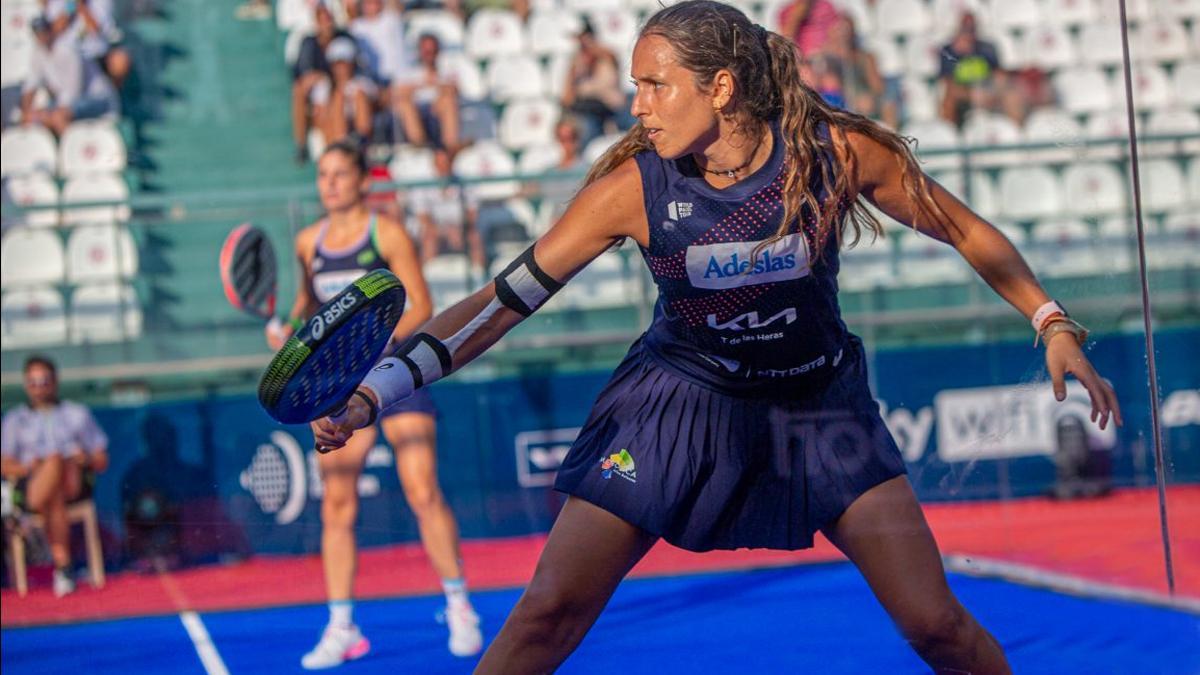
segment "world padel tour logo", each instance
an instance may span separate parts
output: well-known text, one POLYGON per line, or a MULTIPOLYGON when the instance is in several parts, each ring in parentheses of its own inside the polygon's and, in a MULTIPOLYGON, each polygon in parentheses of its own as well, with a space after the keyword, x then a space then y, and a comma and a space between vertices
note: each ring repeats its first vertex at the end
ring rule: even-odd
POLYGON ((627 449, 621 449, 620 453, 614 453, 602 459, 600 465, 602 477, 606 479, 610 479, 615 474, 633 483, 636 483, 636 466, 633 458, 627 449))
POLYGON ((686 262, 689 279, 695 288, 722 289, 798 279, 811 274, 806 243, 803 235, 793 234, 784 237, 770 246, 764 248, 754 255, 756 247, 762 242, 735 242, 689 247, 687 251, 686 262))

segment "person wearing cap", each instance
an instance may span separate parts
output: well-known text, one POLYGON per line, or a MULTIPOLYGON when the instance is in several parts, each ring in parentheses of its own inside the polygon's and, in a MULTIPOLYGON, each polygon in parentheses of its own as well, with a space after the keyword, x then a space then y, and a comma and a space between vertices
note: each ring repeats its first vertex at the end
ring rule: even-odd
MULTIPOLYGON (((308 161, 307 139, 310 128, 320 126, 316 119, 313 90, 321 81, 329 78, 330 70, 326 55, 326 49, 333 40, 339 38, 353 39, 350 34, 338 27, 331 9, 326 0, 320 0, 314 8, 315 30, 313 34, 305 37, 301 43, 296 60, 293 65, 292 106, 292 123, 296 163, 302 164, 308 161)), ((327 142, 335 140, 326 138, 327 142)))
POLYGON ((597 39, 591 22, 584 18, 581 30, 577 37, 579 46, 569 66, 561 100, 564 110, 574 115, 583 125, 581 143, 585 146, 590 140, 608 131, 616 131, 618 119, 625 106, 626 98, 620 84, 620 71, 616 55, 597 39), (605 125, 613 125, 611 129, 605 129, 605 125))
POLYGON ((358 66, 359 51, 355 40, 348 36, 334 38, 325 49, 325 58, 329 67, 329 74, 314 86, 311 93, 315 121, 327 144, 350 138, 359 143, 369 140, 372 132, 374 108, 379 91, 377 86, 371 78, 360 72, 358 66))
POLYGON ((94 118, 119 114, 119 102, 115 89, 95 61, 84 59, 79 51, 76 36, 69 31, 73 18, 64 0, 49 0, 42 14, 31 22, 36 39, 31 56, 29 74, 22 85, 21 116, 23 124, 40 124, 59 136, 73 120, 94 118), (35 108, 35 96, 40 89, 49 94, 50 104, 45 108, 35 108))

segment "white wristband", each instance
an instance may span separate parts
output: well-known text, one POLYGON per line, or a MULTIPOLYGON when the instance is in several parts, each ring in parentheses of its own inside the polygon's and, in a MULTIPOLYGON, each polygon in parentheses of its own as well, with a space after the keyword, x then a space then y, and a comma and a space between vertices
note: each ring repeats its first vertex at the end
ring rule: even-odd
POLYGON ((1035 332, 1039 333, 1043 330, 1046 320, 1055 314, 1067 315, 1065 309, 1055 301, 1051 300, 1039 307, 1035 312, 1031 320, 1035 332))
POLYGON ((392 357, 384 359, 369 372, 359 386, 370 391, 378 402, 379 410, 384 411, 390 406, 412 395, 415 388, 413 375, 407 365, 399 359, 392 357))

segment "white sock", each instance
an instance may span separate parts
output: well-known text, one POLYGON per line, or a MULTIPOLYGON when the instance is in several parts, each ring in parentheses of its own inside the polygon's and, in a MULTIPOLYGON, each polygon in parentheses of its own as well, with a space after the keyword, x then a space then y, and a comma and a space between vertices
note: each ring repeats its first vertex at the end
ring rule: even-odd
POLYGON ((352 618, 353 604, 353 600, 337 600, 328 602, 330 617, 329 624, 344 627, 352 626, 353 622, 352 618))
POLYGON ((457 579, 443 579, 442 584, 448 607, 456 607, 469 606, 469 599, 466 586, 465 579, 461 577, 457 579))

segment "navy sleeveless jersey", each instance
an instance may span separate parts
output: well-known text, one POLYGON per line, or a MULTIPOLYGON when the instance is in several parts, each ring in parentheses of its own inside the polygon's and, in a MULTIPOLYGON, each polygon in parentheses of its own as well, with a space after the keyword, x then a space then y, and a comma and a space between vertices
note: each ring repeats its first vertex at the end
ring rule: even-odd
POLYGON ((323 222, 317 238, 315 253, 310 265, 312 289, 315 296, 320 303, 326 302, 364 274, 377 269, 385 269, 389 267, 387 262, 382 256, 376 243, 376 216, 372 213, 366 229, 360 240, 354 244, 339 250, 331 250, 325 247, 324 240, 329 226, 328 219, 323 222))
MULTIPOLYGON (((690 156, 665 161, 652 150, 637 154, 649 224, 649 247, 641 250, 659 291, 653 321, 643 341, 659 362, 691 380, 734 393, 799 393, 827 381, 840 361, 849 336, 837 303, 838 237, 829 237, 822 255, 814 256, 816 217, 805 207, 783 238, 754 253, 759 244, 776 234, 783 211, 784 149, 777 123, 772 123, 773 150, 766 164, 746 179, 722 190, 709 185, 690 156)), ((814 188, 821 172, 814 171, 814 188)))

